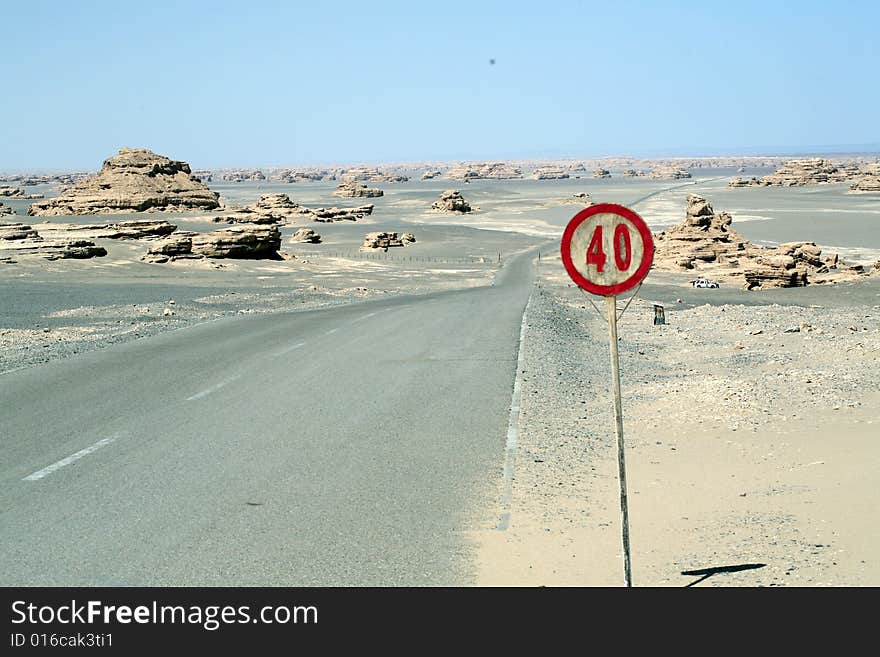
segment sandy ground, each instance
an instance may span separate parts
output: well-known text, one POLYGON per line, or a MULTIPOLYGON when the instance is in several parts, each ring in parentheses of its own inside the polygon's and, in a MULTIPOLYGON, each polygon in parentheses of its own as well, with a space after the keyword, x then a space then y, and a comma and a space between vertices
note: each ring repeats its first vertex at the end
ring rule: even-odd
MULTIPOLYGON (((849 287, 858 292, 847 305, 808 303, 828 297, 826 288, 779 306, 780 294, 751 293, 738 303, 705 295, 709 304, 667 302, 666 326, 654 326, 651 303, 636 299, 619 322, 634 584, 660 586, 839 586, 880 584, 880 495, 874 479, 880 462, 880 342, 878 285, 861 283, 849 287), (682 575, 683 571, 752 564, 760 567, 708 576, 682 575)), ((479 554, 478 585, 618 586, 623 582, 616 456, 610 398, 607 326, 582 293, 571 285, 558 260, 544 259, 529 308, 523 349, 522 406, 508 529, 488 527, 474 535, 479 554)), ((663 289, 674 295, 674 277, 667 276, 663 289)))
MULTIPOLYGON (((762 567, 712 575, 698 585, 880 585, 878 494, 871 479, 878 466, 878 327, 880 278, 844 285, 749 293, 729 288, 697 291, 685 286, 686 276, 652 274, 620 324, 634 576, 636 585, 684 586, 700 579, 681 571, 750 564, 762 567), (667 303, 668 326, 654 327, 648 299, 667 303)), ((681 220, 687 191, 706 194, 718 209, 730 209, 745 236, 763 242, 809 239, 872 263, 879 252, 872 220, 878 200, 852 197, 835 188, 792 190, 725 190, 726 178, 715 176, 691 183, 574 180, 554 182, 481 182, 461 187, 478 210, 471 216, 436 216, 424 210, 449 180, 390 186, 368 222, 314 225, 324 237, 323 245, 292 244, 288 238, 295 227, 285 227, 283 250, 295 258, 276 262, 194 262, 155 266, 138 261, 149 243, 102 240, 110 255, 88 261, 24 262, 0 268, 0 373, 231 314, 298 310, 399 294, 413 294, 485 284, 496 272, 501 258, 558 235, 577 208, 569 202, 572 192, 589 191, 594 199, 632 204, 657 229, 681 220), (417 244, 388 254, 359 254, 364 233, 371 230, 414 231, 417 244)), ((511 501, 471 536, 478 553, 476 584, 617 585, 622 582, 616 466, 609 393, 606 324, 564 274, 557 257, 543 258, 528 313, 523 352, 523 393, 511 501), (510 513, 509 528, 500 532, 494 525, 502 510, 510 513)), ((330 185, 228 186, 221 191, 234 202, 253 202, 262 192, 285 191, 309 206, 336 204, 330 185)), ((165 217, 188 229, 207 230, 184 217, 165 217)), ((497 478, 499 501, 505 485, 497 478)))
POLYGON ((163 264, 149 264, 140 261, 151 240, 96 240, 109 251, 106 257, 79 261, 63 260, 52 262, 37 258, 21 258, 15 264, 0 266, 0 373, 189 325, 235 314, 296 311, 398 295, 416 294, 488 284, 508 256, 541 241, 533 237, 507 232, 479 230, 458 226, 419 226, 417 244, 394 250, 363 253, 358 250, 364 234, 374 227, 348 224, 319 226, 327 242, 317 245, 291 243, 289 236, 297 226, 284 227, 282 250, 288 259, 276 261, 216 260, 184 260, 163 264))

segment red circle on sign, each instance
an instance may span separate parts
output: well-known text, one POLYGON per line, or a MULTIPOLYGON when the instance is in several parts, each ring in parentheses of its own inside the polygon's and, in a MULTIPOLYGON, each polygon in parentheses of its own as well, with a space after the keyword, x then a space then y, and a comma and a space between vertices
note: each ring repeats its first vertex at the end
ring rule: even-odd
POLYGON ((620 205, 608 203, 602 203, 587 207, 575 215, 565 229, 561 244, 561 254, 563 263, 568 274, 578 286, 594 294, 602 296, 610 296, 619 294, 637 285, 647 274, 653 262, 654 248, 652 234, 646 223, 640 216, 630 209, 620 205), (622 282, 611 285, 603 285, 590 281, 578 270, 571 258, 571 242, 576 230, 585 221, 596 214, 613 214, 622 217, 634 226, 638 231, 643 243, 643 253, 642 260, 635 272, 622 282))

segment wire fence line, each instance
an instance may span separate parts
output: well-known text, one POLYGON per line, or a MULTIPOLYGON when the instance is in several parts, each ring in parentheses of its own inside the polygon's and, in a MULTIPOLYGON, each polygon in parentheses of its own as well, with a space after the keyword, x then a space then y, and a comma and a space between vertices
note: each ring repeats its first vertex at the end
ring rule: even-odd
POLYGON ((343 258, 376 261, 391 261, 399 263, 407 262, 414 263, 453 264, 494 264, 502 261, 501 254, 489 256, 452 257, 438 256, 413 255, 391 252, 380 251, 379 252, 343 251, 297 251, 296 256, 316 259, 323 258, 343 258))

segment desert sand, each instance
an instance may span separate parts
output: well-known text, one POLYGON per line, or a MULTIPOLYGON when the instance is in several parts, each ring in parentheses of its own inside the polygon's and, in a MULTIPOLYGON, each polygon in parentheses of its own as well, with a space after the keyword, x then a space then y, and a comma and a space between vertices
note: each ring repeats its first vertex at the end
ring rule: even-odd
MULTIPOLYGON (((816 187, 727 189, 737 170, 667 160, 656 166, 693 167, 694 180, 621 175, 622 168, 649 164, 627 158, 619 162, 531 163, 567 172, 569 178, 533 179, 523 163, 484 166, 440 165, 399 167, 388 173, 342 168, 319 176, 289 175, 287 184, 258 177, 196 172, 220 197, 218 210, 165 215, 181 231, 200 233, 217 230, 216 218, 236 216, 267 194, 285 193, 299 206, 322 209, 347 203, 335 195, 338 177, 378 181, 384 192, 371 213, 341 222, 315 223, 313 212, 278 222, 281 244, 277 259, 184 259, 152 264, 142 259, 158 238, 93 239, 108 255, 81 261, 14 256, 0 268, 0 373, 230 315, 302 310, 381 297, 489 285, 511 255, 539 247, 538 274, 526 313, 522 346, 522 405, 513 479, 505 479, 501 465, 484 483, 495 491, 494 507, 473 509, 466 537, 474 585, 619 585, 622 581, 615 455, 610 410, 606 326, 587 298, 567 279, 557 254, 559 236, 570 217, 589 202, 613 201, 634 207, 658 233, 684 219, 688 193, 698 193, 734 216, 738 231, 755 245, 770 246, 797 240, 816 242, 826 255, 838 254, 865 267, 866 275, 835 284, 749 292, 728 279, 719 290, 694 290, 688 273, 653 271, 620 322, 634 579, 636 585, 685 586, 701 578, 681 572, 729 566, 762 565, 700 579, 699 586, 874 585, 880 583, 878 493, 872 477, 880 463, 878 373, 880 354, 880 278, 870 269, 880 256, 877 195, 850 195, 847 182, 816 187), (415 241, 395 248, 361 251, 366 235, 377 233, 413 234, 415 241), (430 206, 454 185, 474 211, 439 213, 430 206), (665 303, 667 326, 653 326, 652 303, 665 303), (305 227, 321 234, 320 243, 298 241, 294 236, 305 227), (590 178, 590 169, 601 164, 611 170, 611 178, 590 178)), ((3 221, 25 223, 29 201, 7 197, 14 214, 3 221)), ((67 215, 49 219, 60 224, 96 224, 96 218, 67 215)), ((50 202, 61 191, 50 182, 34 186, 50 202)), ((745 175, 766 175, 774 169, 761 162, 745 175)), ((139 213, 118 213, 113 222, 143 218, 139 213)))
MULTIPOLYGON (((877 554, 880 499, 873 477, 880 462, 880 394, 876 391, 880 359, 880 281, 809 290, 792 297, 792 290, 712 297, 713 290, 676 290, 674 277, 652 274, 619 322, 634 585, 657 586, 821 586, 876 585, 880 580, 880 559, 877 554), (682 572, 755 563, 763 566, 702 577, 682 572), (653 326, 653 301, 665 303, 667 325, 653 326)), ((556 259, 544 258, 527 314, 523 353, 520 435, 510 500, 504 503, 504 483, 498 479, 498 515, 473 536, 479 555, 477 581, 480 585, 617 586, 624 582, 606 323, 579 289, 573 287, 556 259), (506 530, 491 524, 509 513, 506 530)))

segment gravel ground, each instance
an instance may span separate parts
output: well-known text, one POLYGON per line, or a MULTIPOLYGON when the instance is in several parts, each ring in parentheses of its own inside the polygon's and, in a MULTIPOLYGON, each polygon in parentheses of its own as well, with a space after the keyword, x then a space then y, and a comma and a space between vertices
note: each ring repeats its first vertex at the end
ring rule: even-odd
MULTIPOLYGON (((104 240, 109 256, 92 260, 47 262, 37 259, 0 268, 0 373, 205 321, 236 314, 303 310, 403 294, 417 294, 489 284, 502 262, 460 250, 457 257, 430 255, 422 244, 422 255, 370 254, 339 255, 335 251, 301 254, 284 261, 184 261, 168 265, 150 265, 138 262, 148 243, 141 241, 116 242, 104 240)), ((516 235, 495 234, 492 246, 506 257, 531 242, 516 235)), ((434 248, 440 252, 447 246, 437 238, 434 248)), ((464 240, 454 229, 449 240, 464 240)))
MULTIPOLYGON (((751 293, 747 304, 671 304, 666 307, 667 325, 654 327, 652 303, 637 298, 619 321, 620 349, 635 578, 637 584, 683 585, 697 578, 680 576, 684 569, 763 562, 761 568, 709 577, 702 585, 796 585, 880 583, 877 560, 856 558, 863 519, 841 524, 842 510, 858 496, 875 519, 877 503, 869 465, 877 460, 876 423, 880 422, 877 388, 880 359, 880 306, 860 303, 830 309, 820 304, 786 305, 761 301, 761 293, 751 293), (864 481, 866 489, 845 489, 864 481)), ((557 259, 543 259, 528 311, 523 357, 520 433, 509 530, 482 534, 481 584, 617 585, 621 577, 616 453, 610 400, 607 325, 580 290, 571 285, 557 259)), ((863 547, 870 557, 877 556, 877 543, 863 547)))
POLYGON ((48 312, 34 319, 32 327, 0 327, 0 374, 17 369, 139 338, 201 322, 241 314, 308 310, 384 296, 388 292, 363 288, 333 290, 310 286, 302 289, 280 292, 240 292, 232 291, 206 295, 180 301, 172 298, 155 302, 74 307, 48 312))

